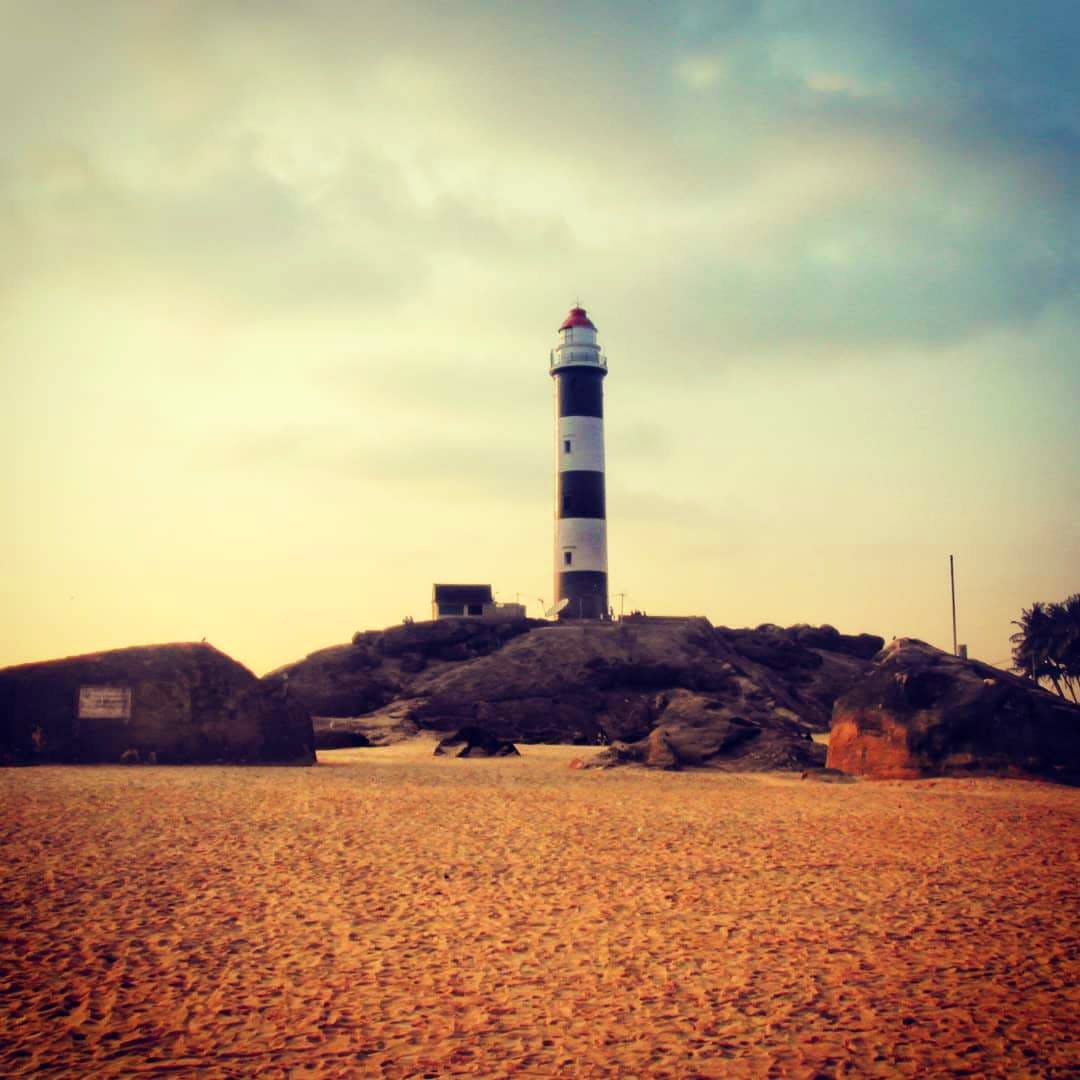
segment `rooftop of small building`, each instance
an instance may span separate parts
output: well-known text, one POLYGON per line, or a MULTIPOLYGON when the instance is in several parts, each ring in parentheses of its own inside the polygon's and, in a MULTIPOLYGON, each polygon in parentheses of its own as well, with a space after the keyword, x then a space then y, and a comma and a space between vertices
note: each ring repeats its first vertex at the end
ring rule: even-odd
POLYGON ((433 600, 437 603, 470 603, 485 602, 489 603, 493 601, 492 588, 491 584, 460 584, 434 583, 433 588, 433 600))

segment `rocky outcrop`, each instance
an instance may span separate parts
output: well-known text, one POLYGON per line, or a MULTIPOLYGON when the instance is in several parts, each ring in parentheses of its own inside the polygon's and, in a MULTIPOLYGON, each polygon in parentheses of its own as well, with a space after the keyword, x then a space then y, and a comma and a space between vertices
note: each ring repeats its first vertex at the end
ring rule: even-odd
POLYGON ((812 744, 809 733, 828 730, 833 700, 862 676, 882 641, 879 637, 843 635, 831 627, 759 627, 753 630, 714 628, 703 618, 606 623, 489 622, 463 619, 411 624, 357 635, 352 644, 325 649, 266 676, 263 682, 303 703, 314 714, 316 731, 340 741, 348 731, 376 746, 412 736, 421 729, 450 733, 467 726, 481 727, 503 741, 638 745, 660 726, 681 766, 741 761, 744 768, 800 768, 820 763, 821 751, 812 744))
POLYGON ((401 688, 400 678, 394 667, 384 664, 381 656, 371 648, 346 644, 329 647, 310 654, 305 659, 278 669, 263 677, 262 683, 276 693, 286 694, 312 716, 333 717, 349 717, 371 712, 392 701, 401 688))
POLYGON ((263 684, 247 669, 208 644, 142 646, 6 668, 0 672, 0 760, 9 763, 81 762, 153 762, 164 764, 207 762, 311 764, 314 760, 312 724, 308 712, 289 698, 284 689, 263 684))
POLYGON ((514 744, 503 740, 482 728, 468 726, 442 739, 436 746, 433 752, 436 756, 447 755, 460 758, 475 757, 495 757, 518 756, 519 752, 514 744))
POLYGON ((450 619, 404 624, 379 631, 358 632, 351 643, 324 648, 264 676, 262 681, 274 690, 287 693, 314 717, 337 718, 358 717, 378 711, 401 697, 420 673, 440 670, 487 655, 541 623, 536 620, 491 620, 450 619))
POLYGON ((348 746, 387 746, 413 737, 420 733, 420 728, 410 715, 410 703, 396 701, 373 712, 358 717, 313 717, 313 723, 317 749, 333 749, 348 746))
POLYGON ((702 620, 692 624, 631 626, 605 623, 548 625, 510 642, 500 651, 467 664, 421 675, 411 684, 415 718, 424 727, 447 731, 472 722, 510 741, 597 743, 643 737, 656 725, 652 701, 658 690, 679 685, 724 687, 734 675, 722 654, 715 652, 711 627, 702 620))
POLYGON ((1080 709, 1018 678, 979 662, 959 659, 915 639, 897 639, 879 653, 867 675, 835 702, 827 765, 850 774, 883 779, 909 779, 932 776, 981 775, 1014 775, 1044 777, 1075 782, 1080 778, 1080 709))
POLYGON ((689 766, 705 766, 736 771, 762 771, 778 769, 806 769, 824 764, 825 750, 813 741, 809 728, 794 715, 765 711, 744 699, 726 701, 680 689, 660 696, 656 702, 657 724, 645 738, 629 743, 619 741, 589 761, 589 767, 607 767, 620 764, 635 763, 654 768, 673 770, 689 766))
POLYGON ((817 627, 799 625, 785 629, 769 623, 753 629, 716 628, 716 635, 737 654, 746 674, 766 685, 780 682, 789 696, 791 705, 804 721, 818 731, 829 731, 833 704, 837 696, 851 688, 869 669, 870 661, 884 645, 882 637, 867 634, 845 635, 828 625, 817 627))

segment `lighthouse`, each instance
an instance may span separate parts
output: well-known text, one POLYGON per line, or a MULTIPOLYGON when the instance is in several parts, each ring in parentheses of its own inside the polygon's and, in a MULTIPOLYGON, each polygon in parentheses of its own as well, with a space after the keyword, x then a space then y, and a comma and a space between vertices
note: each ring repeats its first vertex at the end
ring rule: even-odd
POLYGON ((556 414, 555 596, 560 619, 600 619, 608 616, 607 556, 603 419, 603 380, 607 373, 607 361, 598 344, 596 328, 584 309, 575 305, 559 328, 559 342, 550 354, 550 373, 554 381, 556 414))

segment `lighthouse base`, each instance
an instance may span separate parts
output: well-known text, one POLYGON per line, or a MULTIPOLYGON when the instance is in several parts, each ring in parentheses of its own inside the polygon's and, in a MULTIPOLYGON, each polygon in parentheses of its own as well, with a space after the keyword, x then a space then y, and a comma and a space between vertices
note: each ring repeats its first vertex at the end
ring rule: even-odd
POLYGON ((600 619, 607 618, 609 614, 607 582, 607 573, 595 571, 567 571, 558 574, 558 600, 570 600, 559 614, 559 619, 600 619))

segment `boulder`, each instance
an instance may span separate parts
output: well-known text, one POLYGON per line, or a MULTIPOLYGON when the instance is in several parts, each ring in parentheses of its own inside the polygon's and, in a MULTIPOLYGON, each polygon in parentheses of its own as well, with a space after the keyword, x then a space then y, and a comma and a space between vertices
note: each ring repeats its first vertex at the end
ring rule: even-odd
MULTIPOLYGON (((659 722, 646 737, 630 743, 618 741, 592 759, 587 767, 608 767, 625 764, 640 764, 648 767, 672 770, 693 766, 739 771, 804 770, 824 765, 825 748, 814 743, 809 729, 794 716, 759 710, 756 720, 739 715, 727 704, 715 698, 680 689, 660 696, 653 705, 659 722)), ((753 702, 743 702, 751 707, 745 711, 754 712, 753 702)))
POLYGON ((334 718, 314 717, 313 722, 315 750, 326 750, 365 747, 370 747, 372 743, 364 732, 353 725, 352 718, 334 718))
POLYGON ((386 746, 411 738, 419 733, 420 728, 412 717, 411 703, 396 701, 375 711, 361 716, 347 717, 312 717, 317 749, 332 749, 350 746, 386 746))
POLYGON ((990 775, 1041 777, 1075 782, 1080 775, 1080 708, 1009 674, 976 661, 959 659, 920 641, 906 638, 895 640, 878 654, 868 675, 835 702, 827 765, 846 773, 880 779, 909 779, 933 776, 990 775))
POLYGON ((6 763, 113 762, 173 764, 215 762, 241 763, 312 764, 314 759, 312 722, 306 711, 284 693, 261 684, 249 670, 206 643, 141 646, 7 668, 0 671, 0 759, 6 763))
POLYGON ((354 645, 369 645, 385 657, 410 655, 453 661, 461 661, 496 650, 509 641, 535 627, 545 625, 543 621, 523 618, 507 619, 444 618, 437 620, 405 623, 377 632, 370 632, 354 635, 354 645))
POLYGON ((796 644, 816 650, 847 655, 860 660, 871 661, 884 645, 884 639, 878 636, 864 633, 856 635, 846 635, 839 632, 836 628, 826 624, 819 627, 799 624, 781 632, 785 635, 789 636, 796 644))
POLYGON ((736 662, 744 674, 776 693, 781 689, 787 707, 798 713, 802 720, 818 731, 829 731, 833 704, 836 698, 856 684, 869 669, 872 658, 885 645, 882 638, 870 634, 844 635, 828 624, 818 627, 799 625, 787 628, 765 624, 755 629, 716 628, 716 635, 737 658, 736 662))
POLYGON ((262 683, 274 693, 286 694, 312 716, 352 717, 376 710, 394 699, 401 686, 396 671, 385 666, 379 654, 369 647, 346 644, 320 650, 297 662, 278 669, 263 677, 262 683))
POLYGON ((642 749, 641 762, 648 767, 673 771, 681 768, 682 762, 671 743, 670 737, 664 728, 660 727, 654 729, 644 741, 644 745, 642 749))
MULTIPOLYGON (((680 765, 704 765, 721 755, 729 754, 742 743, 760 736, 764 724, 743 717, 718 698, 678 689, 659 698, 656 705, 659 725, 651 734, 649 738, 662 731, 667 745, 680 765)), ((797 737, 802 738, 803 727, 796 722, 787 721, 798 733, 797 737)))
POLYGON ((402 624, 382 630, 357 633, 351 643, 321 649, 265 675, 262 682, 279 693, 287 684, 289 696, 314 716, 332 718, 356 718, 382 709, 409 694, 409 688, 420 673, 434 674, 493 652, 540 623, 536 620, 518 619, 512 620, 446 619, 402 624))
POLYGON ((467 726, 441 740, 434 749, 434 755, 448 755, 460 758, 471 757, 499 757, 519 755, 519 751, 512 743, 501 740, 485 729, 467 726))

